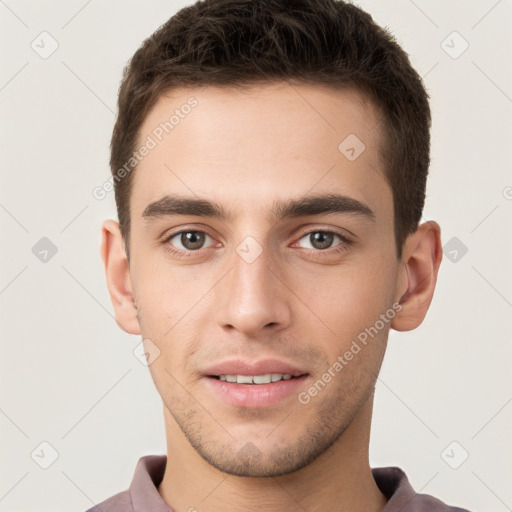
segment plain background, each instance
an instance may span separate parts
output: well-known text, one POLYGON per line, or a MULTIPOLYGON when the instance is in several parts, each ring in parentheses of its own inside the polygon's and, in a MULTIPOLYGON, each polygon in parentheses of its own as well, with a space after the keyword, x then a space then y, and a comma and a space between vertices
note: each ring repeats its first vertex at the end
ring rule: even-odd
MULTIPOLYGON (((0 414, 2 453, 0 460, 0 511, 82 511, 129 486, 138 459, 143 455, 165 453, 162 406, 147 369, 133 354, 141 339, 123 333, 115 323, 99 256, 100 226, 104 218, 115 218, 113 192, 100 202, 91 193, 109 177, 108 150, 122 68, 143 40, 186 3, 182 1, 26 1, 0 0, 1 73, 0 78, 1 159, 0 222, 2 228, 0 278, 1 337, 2 344, 0 414), (60 46, 45 60, 30 46, 46 30, 60 46), (31 250, 43 236, 51 240, 58 252, 43 263, 31 250), (52 449, 40 443, 47 442, 59 455, 46 470, 39 465, 51 459, 52 449)), ((382 25, 389 27, 409 54, 429 90, 433 115, 431 172, 424 218, 439 221, 446 249, 432 306, 426 320, 414 333, 392 333, 377 389, 370 452, 372 466, 398 466, 404 469, 416 491, 436 495, 448 503, 479 511, 512 511, 512 418, 511 353, 512 316, 511 143, 512 137, 511 0, 449 1, 367 1, 359 3, 382 25)))

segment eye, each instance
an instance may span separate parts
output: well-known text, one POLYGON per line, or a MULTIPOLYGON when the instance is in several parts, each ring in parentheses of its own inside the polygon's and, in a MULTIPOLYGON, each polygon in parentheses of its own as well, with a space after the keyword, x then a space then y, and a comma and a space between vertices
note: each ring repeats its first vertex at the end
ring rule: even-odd
POLYGON ((201 231, 187 230, 189 231, 183 231, 170 235, 165 242, 173 246, 177 249, 185 252, 196 251, 202 248, 207 240, 213 241, 213 239, 207 234, 201 231))
MULTIPOLYGON (((332 231, 324 230, 319 230, 307 233, 300 239, 299 244, 302 247, 321 250, 325 250, 331 248, 336 238, 340 240, 341 243, 350 243, 347 239, 341 235, 332 231), (300 241, 305 240, 307 245, 302 245, 300 241)), ((339 243, 334 245, 341 245, 339 243)))

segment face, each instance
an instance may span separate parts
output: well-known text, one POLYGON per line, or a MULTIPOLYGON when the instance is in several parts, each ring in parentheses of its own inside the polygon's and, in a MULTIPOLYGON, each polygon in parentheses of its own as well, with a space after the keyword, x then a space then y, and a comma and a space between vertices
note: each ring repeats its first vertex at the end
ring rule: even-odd
POLYGON ((135 170, 131 200, 130 279, 137 308, 138 324, 148 352, 159 356, 150 364, 150 372, 165 405, 167 431, 181 432, 203 459, 224 472, 246 476, 274 476, 289 473, 307 465, 334 444, 370 401, 384 352, 392 313, 396 312, 399 263, 395 246, 392 192, 384 177, 378 113, 371 103, 355 92, 284 84, 256 86, 244 91, 208 87, 176 90, 159 100, 145 120, 139 140, 156 142, 135 170), (161 128, 178 109, 171 129, 161 128))

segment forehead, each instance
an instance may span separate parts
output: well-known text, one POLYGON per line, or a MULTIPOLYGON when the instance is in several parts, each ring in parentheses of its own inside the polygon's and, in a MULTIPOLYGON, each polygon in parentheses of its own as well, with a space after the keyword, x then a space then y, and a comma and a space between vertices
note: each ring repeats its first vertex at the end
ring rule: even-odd
POLYGON ((139 147, 145 144, 151 148, 139 163, 135 172, 132 190, 132 212, 139 216, 148 203, 156 201, 166 194, 194 196, 228 204, 231 211, 243 210, 247 213, 258 214, 277 200, 303 196, 309 192, 337 192, 374 205, 376 210, 389 208, 392 194, 384 175, 384 165, 381 155, 381 129, 379 112, 368 98, 353 90, 339 90, 311 85, 280 84, 255 85, 244 89, 209 87, 175 89, 160 97, 145 119, 139 134, 139 147))

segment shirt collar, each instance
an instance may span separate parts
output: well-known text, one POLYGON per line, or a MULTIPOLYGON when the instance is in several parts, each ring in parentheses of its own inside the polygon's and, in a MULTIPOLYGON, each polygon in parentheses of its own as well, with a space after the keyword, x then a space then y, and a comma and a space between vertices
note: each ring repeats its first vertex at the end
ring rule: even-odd
MULTIPOLYGON (((167 505, 158 492, 158 486, 162 481, 167 461, 167 455, 150 455, 139 458, 129 490, 134 512, 173 512, 171 508, 167 505)), ((404 509, 412 504, 415 498, 419 496, 413 489, 407 478, 406 474, 398 467, 372 468, 372 473, 378 487, 388 501, 382 512, 391 512, 404 509)))
POLYGON ((134 512, 173 512, 165 502, 158 492, 158 485, 162 482, 167 460, 167 455, 148 455, 140 458, 137 464, 135 471, 129 490, 133 506, 134 512))

